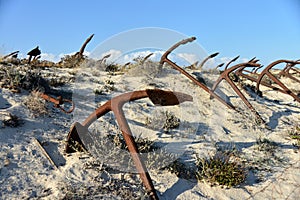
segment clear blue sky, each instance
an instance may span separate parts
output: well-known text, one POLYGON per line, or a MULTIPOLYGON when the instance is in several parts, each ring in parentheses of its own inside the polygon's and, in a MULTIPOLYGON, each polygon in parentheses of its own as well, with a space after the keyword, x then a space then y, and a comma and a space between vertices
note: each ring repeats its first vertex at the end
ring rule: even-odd
POLYGON ((231 57, 238 55, 245 58, 256 56, 266 63, 282 58, 289 59, 300 59, 300 0, 294 0, 214 0, 161 1, 157 0, 148 1, 136 0, 118 1, 114 0, 108 1, 96 0, 92 1, 60 0, 43 1, 39 0, 0 0, 0 53, 5 54, 19 49, 24 55, 38 44, 42 52, 55 54, 68 53, 77 51, 88 36, 94 33, 94 37, 87 47, 86 51, 91 51, 100 43, 112 36, 121 32, 136 28, 149 27, 160 27, 178 31, 188 36, 196 36, 199 44, 209 53, 220 52, 220 56, 231 57))

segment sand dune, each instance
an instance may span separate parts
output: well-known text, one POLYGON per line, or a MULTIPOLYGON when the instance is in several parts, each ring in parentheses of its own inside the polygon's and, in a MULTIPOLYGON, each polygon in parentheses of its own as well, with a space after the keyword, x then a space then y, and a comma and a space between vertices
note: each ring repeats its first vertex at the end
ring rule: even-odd
MULTIPOLYGON (((155 153, 147 155, 145 159, 149 168, 151 177, 160 199, 298 199, 300 191, 300 160, 299 147, 293 144, 297 141, 290 138, 289 132, 295 127, 300 125, 300 104, 287 95, 263 87, 263 97, 245 95, 267 123, 267 127, 257 124, 253 116, 227 83, 222 83, 217 92, 225 96, 244 113, 240 114, 226 108, 216 100, 211 100, 209 95, 175 70, 165 67, 161 70, 153 65, 137 67, 123 73, 106 72, 93 66, 73 69, 55 68, 39 68, 30 70, 40 73, 40 76, 53 83, 50 89, 56 94, 61 93, 67 98, 72 97, 77 109, 71 114, 63 113, 48 102, 44 102, 46 113, 39 115, 28 109, 25 102, 30 98, 32 88, 22 89, 17 93, 6 87, 0 88, 0 119, 2 123, 0 130, 0 199, 138 199, 146 195, 139 177, 128 164, 117 165, 122 158, 129 158, 127 150, 119 150, 117 155, 113 154, 114 149, 104 148, 97 158, 85 153, 66 154, 64 151, 66 138, 72 124, 76 121, 81 122, 98 107, 114 96, 131 91, 155 88, 186 93, 193 97, 193 102, 186 102, 180 105, 163 107, 153 105, 149 99, 144 99, 124 105, 124 111, 133 134, 139 138, 146 138, 164 147, 167 153, 176 153, 178 159, 186 165, 193 165, 197 156, 201 158, 213 155, 219 148, 239 151, 239 158, 247 167, 247 180, 237 187, 227 188, 219 186, 212 186, 206 181, 197 181, 196 179, 180 178, 166 169, 158 169, 161 161, 155 160, 155 153), (167 111, 180 119, 180 126, 166 131, 163 127, 167 111), (57 168, 52 165, 44 154, 43 149, 51 156, 57 168), (132 169, 124 172, 120 171, 123 167, 132 169), (42 150, 36 140, 43 146, 42 150)), ((100 118, 90 129, 98 134, 97 139, 101 140, 120 132, 113 115, 110 113, 100 118)), ((23 74, 30 69, 25 65, 9 65, 0 64, 1 72, 11 68, 23 74)), ((217 75, 202 73, 205 79, 212 82, 216 81, 217 75)), ((283 78, 284 82, 295 90, 299 90, 298 85, 283 78)), ((198 70, 188 70, 192 74, 198 70)))

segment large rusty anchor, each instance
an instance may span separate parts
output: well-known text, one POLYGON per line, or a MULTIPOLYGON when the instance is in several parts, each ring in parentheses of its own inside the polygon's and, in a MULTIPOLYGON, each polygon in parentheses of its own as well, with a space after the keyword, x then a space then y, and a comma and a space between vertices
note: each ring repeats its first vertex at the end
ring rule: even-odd
MULTIPOLYGON (((196 38, 194 37, 190 37, 192 38, 185 39, 177 43, 167 50, 162 56, 160 62, 161 67, 165 62, 171 65, 172 67, 180 72, 195 83, 195 84, 199 86, 205 91, 213 98, 215 98, 224 105, 229 108, 238 111, 235 106, 227 102, 219 96, 214 92, 219 83, 224 79, 227 81, 234 90, 241 98, 243 101, 255 115, 257 119, 264 123, 264 121, 262 118, 241 92, 237 86, 233 83, 229 76, 230 73, 238 68, 238 67, 246 65, 247 66, 251 66, 256 67, 260 66, 255 59, 250 60, 248 63, 243 63, 237 66, 232 67, 228 69, 228 66, 239 58, 239 56, 236 57, 230 61, 229 61, 225 67, 225 71, 221 74, 218 80, 215 84, 212 89, 210 89, 204 84, 199 81, 175 63, 170 60, 167 56, 175 49, 181 45, 190 42, 194 41, 196 38)), ((218 55, 218 53, 214 53, 206 58, 201 64, 203 65, 207 60, 214 57, 218 55)))
MULTIPOLYGON (((185 44, 192 41, 196 40, 196 37, 192 37, 183 40, 177 43, 168 49, 162 56, 160 62, 161 67, 165 62, 171 65, 172 67, 180 72, 188 78, 194 83, 200 87, 206 92, 216 99, 228 108, 236 110, 236 109, 232 104, 228 103, 215 93, 209 89, 206 85, 202 83, 195 78, 182 68, 175 63, 168 59, 168 55, 174 50, 181 45, 185 44)), ((215 55, 213 54, 213 56, 217 56, 215 55)), ((208 60, 210 58, 209 56, 208 60)))
POLYGON ((137 170, 144 185, 147 191, 152 199, 158 199, 153 183, 144 163, 141 158, 135 141, 123 111, 122 108, 125 103, 148 97, 155 105, 166 106, 178 105, 179 104, 186 101, 191 101, 193 100, 192 96, 183 93, 167 91, 156 89, 145 89, 147 90, 136 91, 123 94, 115 97, 108 101, 96 110, 81 124, 77 122, 72 126, 67 139, 67 143, 65 151, 68 153, 74 152, 74 148, 73 148, 76 144, 83 147, 85 150, 88 144, 93 144, 93 141, 87 136, 88 132, 88 127, 99 118, 112 110, 116 118, 118 125, 120 128, 129 151, 131 155, 137 170))
POLYGON ((259 91, 260 84, 262 83, 262 80, 264 76, 267 76, 272 80, 279 86, 277 89, 279 91, 285 94, 287 94, 291 96, 297 101, 300 103, 300 97, 296 94, 295 94, 287 87, 274 75, 270 72, 270 69, 277 65, 281 63, 286 63, 292 65, 300 64, 300 61, 282 60, 277 60, 268 65, 260 74, 257 79, 256 84, 256 90, 259 91))
MULTIPOLYGON (((300 79, 297 79, 297 78, 293 76, 293 74, 297 74, 300 75, 300 71, 294 66, 298 63, 287 63, 285 67, 279 74, 279 76, 285 76, 299 83, 300 83, 300 79), (291 70, 293 71, 295 72, 291 72, 291 70)), ((300 60, 298 60, 295 62, 299 61, 300 61, 300 60)))
MULTIPOLYGON (((276 65, 285 62, 287 63, 285 68, 277 75, 282 76, 286 76, 289 78, 298 82, 299 80, 291 75, 289 71, 294 65, 299 64, 299 61, 278 60, 274 62, 269 65, 259 74, 257 72, 258 69, 262 68, 262 66, 255 68, 254 72, 244 69, 250 66, 242 66, 235 71, 235 74, 256 83, 257 84, 256 86, 258 90, 260 85, 262 85, 270 88, 281 93, 290 95, 296 100, 299 102, 299 100, 297 100, 297 95, 293 94, 292 96, 292 93, 277 77, 270 72, 270 69, 276 65), (278 86, 273 85, 263 80, 263 76, 267 76, 275 82, 278 86)), ((262 95, 261 91, 257 90, 256 92, 261 96, 262 95)), ((297 74, 297 69, 292 68, 296 71, 297 74)))
POLYGON ((240 68, 251 67, 257 68, 261 66, 257 62, 257 60, 255 60, 251 59, 251 60, 245 63, 241 63, 228 68, 229 64, 233 62, 238 59, 239 56, 238 56, 236 57, 230 61, 229 61, 225 67, 225 69, 221 74, 215 83, 211 90, 214 91, 215 91, 218 86, 221 82, 223 80, 224 80, 229 83, 229 84, 235 92, 241 98, 244 103, 256 117, 259 120, 264 123, 264 121, 262 118, 252 105, 245 96, 240 90, 234 82, 230 76, 231 74, 235 75, 233 72, 238 69, 240 68))

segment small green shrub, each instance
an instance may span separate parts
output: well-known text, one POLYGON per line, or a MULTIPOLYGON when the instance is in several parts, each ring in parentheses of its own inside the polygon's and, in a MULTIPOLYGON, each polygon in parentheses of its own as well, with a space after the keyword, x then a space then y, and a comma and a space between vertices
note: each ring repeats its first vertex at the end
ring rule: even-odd
POLYGON ((180 123, 180 119, 176 117, 173 113, 166 111, 165 113, 166 117, 165 122, 163 127, 167 133, 170 129, 174 129, 178 127, 179 127, 180 123))
POLYGON ((116 72, 120 70, 119 65, 113 64, 108 64, 105 69, 106 72, 116 72))
POLYGON ((176 175, 177 177, 187 179, 187 180, 192 179, 196 179, 196 169, 189 163, 184 163, 182 160, 178 159, 177 159, 172 162, 172 163, 162 169, 165 169, 176 175))
POLYGON ((71 82, 74 82, 75 78, 74 77, 58 76, 56 77, 55 77, 48 79, 49 86, 54 87, 58 87, 63 86, 71 82))
POLYGON ((256 142, 257 148, 258 150, 263 151, 264 151, 271 154, 272 155, 274 154, 276 149, 277 149, 278 146, 277 143, 274 142, 266 138, 258 138, 256 142))
MULTIPOLYGON (((140 153, 147 153, 157 149, 157 148, 154 143, 154 141, 152 141, 146 138, 136 137, 134 137, 134 139, 137 145, 138 149, 140 153)), ((128 148, 126 144, 122 134, 118 134, 114 135, 108 135, 108 139, 109 137, 115 145, 116 146, 122 149, 124 149, 128 150, 128 148)))
POLYGON ((20 89, 31 90, 39 89, 48 90, 50 88, 47 80, 42 77, 40 72, 39 71, 35 69, 31 69, 30 67, 22 66, 14 68, 4 68, 0 66, 0 87, 2 88, 6 88, 16 92, 20 92, 20 89))
POLYGON ((296 142, 297 143, 293 144, 299 148, 300 148, 300 125, 293 127, 292 130, 291 129, 288 133, 291 139, 296 140, 296 142))
POLYGON ((58 67, 67 68, 74 68, 80 66, 83 62, 84 61, 86 60, 86 57, 79 54, 75 54, 73 55, 65 55, 65 56, 61 58, 61 60, 57 65, 58 67))
POLYGON ((198 180, 204 180, 208 181, 212 185, 220 185, 228 187, 236 186, 244 182, 246 178, 246 170, 242 163, 236 159, 233 153, 223 152, 217 151, 216 155, 206 158, 197 158, 196 162, 197 170, 196 175, 198 180))
POLYGON ((19 70, 15 70, 12 68, 1 68, 0 75, 1 84, 0 85, 1 88, 5 88, 16 91, 19 91, 20 87, 22 83, 21 84, 22 78, 23 80, 25 76, 18 71, 19 70))
POLYGON ((94 88, 94 93, 97 95, 103 95, 104 93, 105 92, 101 89, 96 88, 95 90, 94 88))
POLYGON ((149 128, 155 130, 159 129, 163 129, 165 132, 169 132, 171 129, 175 129, 179 127, 180 123, 180 119, 173 114, 173 113, 167 111, 165 112, 161 112, 157 113, 154 117, 147 117, 145 120, 145 125, 149 128))
POLYGON ((98 95, 102 95, 108 92, 114 91, 116 90, 115 83, 115 82, 109 79, 107 81, 106 79, 104 83, 106 83, 99 88, 96 88, 94 91, 94 93, 98 95))

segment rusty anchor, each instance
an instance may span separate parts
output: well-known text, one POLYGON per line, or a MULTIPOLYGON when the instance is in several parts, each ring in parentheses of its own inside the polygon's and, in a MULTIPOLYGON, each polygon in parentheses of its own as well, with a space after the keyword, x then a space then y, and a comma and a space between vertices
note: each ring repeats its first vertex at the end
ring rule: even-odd
POLYGON ((125 103, 148 97, 155 105, 166 106, 178 105, 179 104, 186 101, 191 101, 193 100, 192 96, 183 93, 167 91, 156 89, 145 89, 147 90, 136 91, 122 94, 113 98, 94 111, 81 125, 78 121, 72 126, 67 138, 67 144, 65 150, 68 154, 74 152, 74 145, 79 144, 82 148, 86 150, 87 143, 93 143, 90 138, 85 139, 88 133, 88 127, 99 118, 112 110, 116 118, 118 125, 120 128, 129 151, 131 155, 137 170, 144 185, 147 191, 152 199, 158 199, 153 183, 144 163, 141 158, 135 141, 123 111, 122 108, 125 103))
MULTIPOLYGON (((239 96, 248 107, 255 115, 258 120, 263 123, 265 123, 265 122, 259 114, 254 108, 243 94, 230 78, 229 74, 240 67, 245 65, 248 66, 258 67, 261 65, 256 63, 259 60, 255 60, 255 58, 251 59, 248 63, 244 63, 237 65, 239 66, 234 66, 228 69, 229 65, 240 57, 238 56, 228 62, 225 67, 225 71, 221 74, 217 81, 214 85, 212 89, 210 89, 204 84, 200 82, 183 69, 180 67, 175 63, 168 59, 167 56, 175 49, 181 45, 190 42, 194 41, 196 39, 195 37, 191 37, 183 40, 177 43, 167 50, 162 56, 160 62, 161 67, 165 62, 169 64, 175 69, 182 73, 183 74, 197 85, 201 87, 205 91, 210 94, 211 98, 215 98, 228 108, 233 109, 238 112, 239 112, 236 108, 236 107, 231 104, 228 103, 219 96, 214 92, 220 82, 224 79, 225 79, 239 96)), ((203 64, 209 59, 214 57, 218 55, 218 53, 214 53, 206 58, 202 62, 203 64)), ((221 66, 223 65, 222 63, 221 66)))
POLYGON ((293 97, 294 99, 300 103, 300 97, 292 92, 289 88, 288 88, 274 75, 270 72, 270 69, 277 65, 281 63, 285 63, 293 65, 300 64, 300 61, 282 60, 278 60, 269 64, 260 74, 257 79, 256 84, 256 89, 258 93, 260 85, 261 83, 262 85, 262 80, 264 76, 267 76, 277 84, 280 88, 277 88, 276 86, 276 90, 289 95, 293 97))
POLYGON ((204 65, 208 60, 213 58, 217 56, 219 53, 220 52, 215 52, 217 53, 214 53, 208 56, 200 63, 199 68, 202 69, 204 65))
MULTIPOLYGON (((293 74, 299 74, 300 76, 300 71, 296 68, 295 67, 296 63, 287 63, 285 67, 279 74, 279 76, 285 76, 299 83, 300 83, 300 80, 293 76, 291 72, 290 72, 291 70, 294 71, 293 74)), ((300 60, 298 60, 295 62, 299 61, 300 61, 300 60)))
POLYGON ((59 96, 56 98, 50 96, 44 93, 41 93, 40 96, 47 101, 51 102, 53 103, 55 108, 58 108, 65 113, 70 113, 75 109, 75 105, 72 101, 68 99, 64 99, 60 96, 59 96), (63 104, 67 104, 65 103, 71 104, 71 106, 69 110, 65 110, 62 106, 63 104))
POLYGON ((236 93, 241 98, 245 105, 249 108, 251 112, 253 112, 257 119, 258 119, 262 122, 265 123, 261 116, 259 114, 252 105, 247 99, 234 82, 230 76, 231 73, 235 75, 233 72, 238 69, 240 68, 251 67, 257 68, 261 66, 257 62, 258 60, 251 59, 251 60, 245 63, 241 63, 228 68, 229 64, 230 64, 235 61, 240 57, 238 56, 228 62, 226 66, 224 71, 221 74, 213 86, 211 90, 214 91, 215 91, 217 87, 221 82, 223 80, 227 81, 232 88, 236 93))
MULTIPOLYGON (((257 73, 258 69, 260 69, 264 66, 262 65, 257 67, 253 67, 252 71, 251 71, 244 69, 250 66, 244 65, 246 66, 242 66, 239 68, 234 72, 236 76, 241 77, 242 77, 256 83, 258 79, 257 78, 260 74, 257 73), (251 74, 252 76, 248 75, 251 74)), ((285 91, 281 90, 277 87, 272 85, 267 82, 262 80, 260 84, 266 87, 268 87, 274 90, 281 91, 279 92, 283 92, 285 91)), ((262 93, 259 91, 257 91, 258 95, 261 96, 262 96, 262 93)))
POLYGON ((236 56, 236 57, 232 59, 227 63, 225 67, 225 72, 227 70, 229 65, 237 60, 240 56, 236 56))
MULTIPOLYGON (((183 40, 175 44, 166 51, 162 56, 160 60, 160 66, 164 66, 163 65, 165 62, 171 65, 172 67, 180 72, 188 78, 194 83, 200 87, 206 92, 216 99, 228 108, 236 110, 236 109, 233 105, 228 103, 215 93, 209 89, 206 85, 200 82, 195 78, 187 72, 182 68, 175 63, 168 59, 168 55, 174 50, 181 45, 185 44, 192 41, 196 40, 196 37, 192 37, 183 40)), ((212 54, 215 56, 217 55, 212 54)), ((210 58, 209 56, 208 60, 210 58)))
MULTIPOLYGON (((299 61, 281 60, 277 60, 268 65, 259 75, 257 72, 258 69, 262 68, 262 66, 258 67, 251 74, 251 71, 250 74, 257 76, 255 77, 254 77, 244 73, 249 73, 249 72, 249 71, 244 69, 250 66, 242 66, 238 69, 235 72, 235 74, 256 83, 256 92, 261 96, 262 94, 260 90, 259 91, 259 86, 262 85, 266 87, 268 87, 276 91, 278 91, 284 94, 287 94, 291 96, 297 101, 299 102, 299 97, 295 94, 290 91, 277 77, 270 72, 270 69, 274 67, 276 65, 282 63, 287 63, 285 68, 279 73, 279 77, 283 74, 287 74, 290 72, 282 72, 286 70, 288 70, 291 66, 291 68, 295 65, 300 63, 299 61), (263 79, 264 76, 267 76, 276 83, 279 87, 272 85, 265 81, 263 79)), ((293 78, 297 79, 291 75, 290 74, 289 78, 293 78)))

